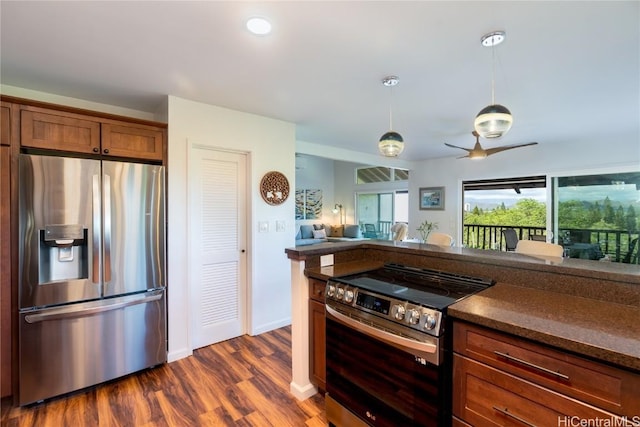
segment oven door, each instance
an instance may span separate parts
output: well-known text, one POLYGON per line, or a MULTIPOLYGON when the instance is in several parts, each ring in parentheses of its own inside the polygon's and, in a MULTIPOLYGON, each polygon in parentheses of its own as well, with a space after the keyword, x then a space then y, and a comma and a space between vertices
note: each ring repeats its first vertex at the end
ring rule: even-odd
POLYGON ((342 427, 359 425, 353 421, 357 416, 363 425, 380 426, 441 426, 450 424, 451 419, 450 404, 450 365, 445 358, 439 357, 439 365, 426 361, 424 356, 429 353, 441 354, 443 350, 438 338, 432 337, 433 342, 424 344, 421 351, 415 349, 413 344, 402 349, 403 338, 396 340, 387 336, 388 332, 372 326, 355 321, 327 305, 326 335, 327 401, 327 417, 331 426, 342 427))

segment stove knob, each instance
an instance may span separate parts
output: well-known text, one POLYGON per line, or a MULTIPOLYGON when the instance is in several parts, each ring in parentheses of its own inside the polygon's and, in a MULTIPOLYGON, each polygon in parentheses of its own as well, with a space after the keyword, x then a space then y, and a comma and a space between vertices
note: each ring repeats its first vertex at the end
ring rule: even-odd
POLYGON ((336 297, 338 300, 342 300, 344 296, 345 291, 344 288, 338 287, 337 289, 337 293, 336 297))
POLYGON ((335 290, 336 290, 334 285, 329 285, 327 288, 327 292, 326 292, 328 297, 333 297, 335 294, 335 290))
POLYGON ((408 322, 413 325, 415 325, 419 323, 420 319, 420 313, 418 310, 414 309, 410 309, 408 312, 408 322))
POLYGON ((395 319, 399 320, 403 320, 405 315, 405 307, 401 305, 394 305, 392 312, 395 319))
POLYGON ((433 315, 429 314, 426 317, 424 328, 428 330, 429 330, 433 329, 436 325, 437 321, 435 317, 433 315))
POLYGON ((345 302, 350 303, 352 302, 354 298, 354 294, 353 290, 347 290, 345 291, 344 300, 345 302))

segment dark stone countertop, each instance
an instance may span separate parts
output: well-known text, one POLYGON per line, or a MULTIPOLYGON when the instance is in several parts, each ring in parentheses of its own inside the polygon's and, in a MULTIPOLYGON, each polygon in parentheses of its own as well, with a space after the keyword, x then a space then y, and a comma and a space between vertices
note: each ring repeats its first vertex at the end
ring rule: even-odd
POLYGON ((308 258, 333 253, 339 253, 356 249, 389 251, 389 252, 420 255, 427 255, 433 257, 503 267, 508 267, 576 276, 582 276, 594 279, 614 280, 627 283, 640 285, 640 265, 627 264, 568 258, 544 257, 535 257, 511 252, 484 250, 456 247, 446 247, 436 245, 379 240, 353 242, 330 242, 314 245, 284 249, 290 259, 304 260, 308 258))
POLYGON ((504 284, 497 284, 490 288, 451 305, 448 309, 448 314, 453 317, 553 346, 562 349, 635 370, 640 372, 640 308, 542 290, 504 284))

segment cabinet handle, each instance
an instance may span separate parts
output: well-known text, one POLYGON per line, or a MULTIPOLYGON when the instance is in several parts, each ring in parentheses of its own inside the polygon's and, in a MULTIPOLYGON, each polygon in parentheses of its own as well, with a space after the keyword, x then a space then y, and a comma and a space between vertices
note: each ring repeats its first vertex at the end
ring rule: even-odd
POLYGON ((109 149, 105 149, 103 150, 104 154, 108 154, 109 153, 109 149))
POLYGON ((93 150, 94 153, 98 153, 99 152, 99 148, 98 147, 94 147, 93 150))
POLYGON ((508 411, 508 408, 504 408, 504 409, 493 406, 494 410, 523 424, 530 427, 536 427, 536 425, 508 411))
POLYGON ((545 373, 556 377, 569 382, 569 376, 537 365, 519 358, 512 356, 507 353, 505 353, 498 351, 494 351, 494 355, 495 354, 508 360, 528 367, 545 373))

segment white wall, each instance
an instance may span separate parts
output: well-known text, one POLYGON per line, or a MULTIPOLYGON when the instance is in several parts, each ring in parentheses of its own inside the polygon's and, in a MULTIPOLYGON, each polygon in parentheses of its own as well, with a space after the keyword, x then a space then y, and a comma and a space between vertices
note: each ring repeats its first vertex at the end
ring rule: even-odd
POLYGON ((264 173, 274 170, 282 172, 289 180, 291 189, 295 189, 295 126, 290 123, 250 114, 235 111, 169 96, 168 101, 169 134, 168 197, 169 203, 168 214, 169 360, 174 360, 191 353, 189 334, 189 290, 187 284, 187 173, 187 151, 188 141, 222 149, 248 153, 248 179, 250 199, 248 205, 248 276, 250 317, 249 322, 249 334, 256 334, 289 324, 291 316, 290 263, 284 252, 285 248, 294 246, 294 200, 293 193, 282 205, 276 206, 267 205, 259 196, 259 183, 264 173), (258 233, 259 221, 269 221, 269 233, 258 233), (276 232, 276 223, 279 219, 286 222, 286 232, 276 232))
POLYGON ((334 160, 301 154, 296 154, 296 189, 318 189, 322 190, 323 203, 322 214, 322 218, 309 220, 298 220, 295 224, 312 224, 316 223, 333 224, 339 224, 339 220, 338 215, 333 214, 332 210, 336 203, 340 203, 334 198, 334 160))
POLYGON ((424 220, 434 221, 439 224, 439 231, 451 234, 460 242, 461 237, 457 232, 462 220, 461 191, 461 183, 465 180, 486 179, 536 175, 579 174, 589 171, 608 171, 629 168, 640 170, 640 135, 634 134, 621 137, 612 137, 608 140, 596 139, 571 143, 555 144, 551 141, 532 146, 499 153, 481 160, 442 158, 416 163, 410 173, 410 195, 409 226, 410 234, 414 233, 417 226, 424 220), (418 209, 419 187, 445 186, 445 211, 424 211, 418 209))

